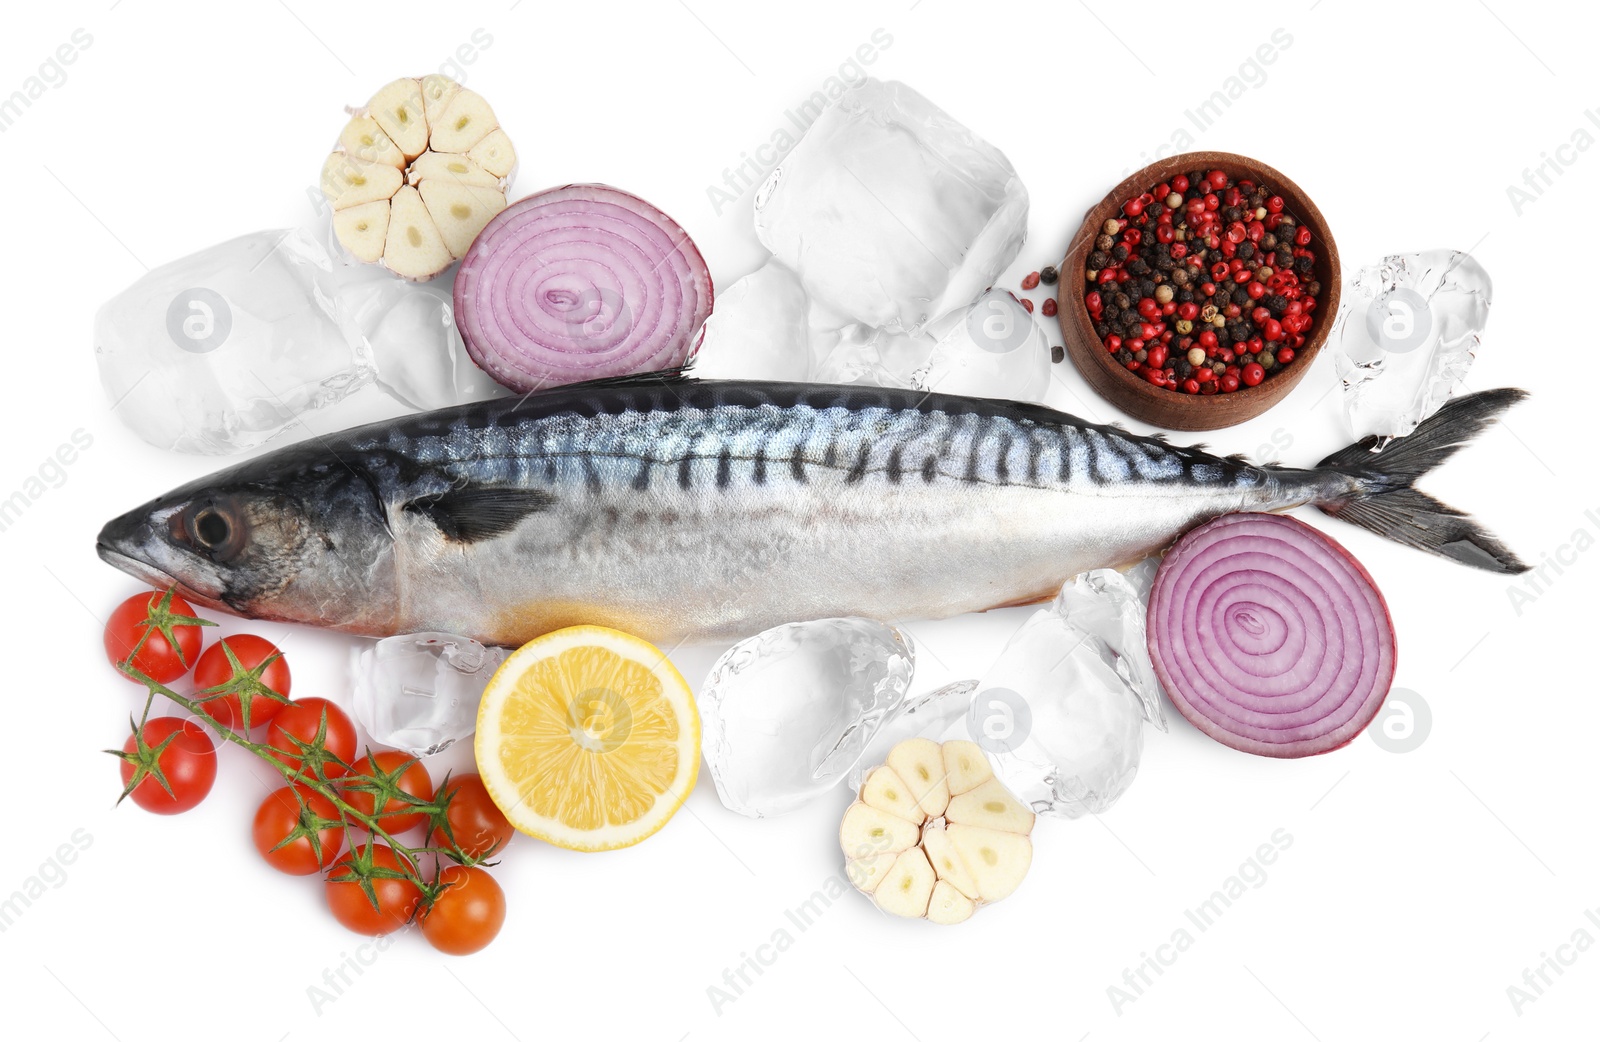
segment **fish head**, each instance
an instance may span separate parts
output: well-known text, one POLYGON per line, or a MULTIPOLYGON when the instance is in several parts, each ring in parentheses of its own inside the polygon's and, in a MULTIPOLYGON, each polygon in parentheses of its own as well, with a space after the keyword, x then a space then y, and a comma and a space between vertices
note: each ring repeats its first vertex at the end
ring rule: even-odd
POLYGON ((383 627, 382 614, 394 611, 392 540, 371 480, 335 461, 286 461, 281 454, 273 454, 180 487, 108 522, 97 537, 97 552, 104 561, 159 588, 171 587, 191 602, 249 617, 300 622, 363 631, 383 627))

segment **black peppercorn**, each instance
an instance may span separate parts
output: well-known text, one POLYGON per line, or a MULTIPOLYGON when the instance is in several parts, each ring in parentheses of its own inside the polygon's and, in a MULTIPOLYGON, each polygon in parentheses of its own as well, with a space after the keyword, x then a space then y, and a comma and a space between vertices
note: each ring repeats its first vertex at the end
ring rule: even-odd
POLYGON ((1095 241, 1095 248, 1106 251, 1111 251, 1115 245, 1115 241, 1111 235, 1107 234, 1101 234, 1095 241))
POLYGON ((1125 365, 1134 360, 1133 352, 1125 347, 1117 350, 1116 357, 1119 362, 1125 365))
MULTIPOLYGON (((1059 274, 1057 270, 1054 266, 1047 266, 1040 270, 1040 281, 1045 285, 1054 285, 1058 282, 1059 274)), ((1096 267, 1102 267, 1105 265, 1096 265, 1096 267)))
POLYGON ((1242 286, 1236 286, 1232 293, 1232 302, 1243 308, 1250 303, 1251 299, 1246 289, 1242 286))
MULTIPOLYGON (((1110 255, 1104 251, 1097 250, 1090 253, 1087 262, 1089 268, 1096 270, 1105 268, 1110 262, 1110 255)), ((1043 273, 1041 272, 1041 281, 1043 281, 1043 273)))
POLYGON ((1256 248, 1254 244, 1247 240, 1238 244, 1236 251, 1236 256, 1242 260, 1249 260, 1254 256, 1256 248))
POLYGON ((1061 363, 1064 359, 1064 350, 1062 346, 1058 345, 1054 345, 1051 349, 1051 359, 1052 363, 1061 363))
POLYGON ((1288 304, 1288 300, 1284 295, 1274 294, 1264 298, 1263 304, 1274 317, 1281 317, 1284 313, 1288 304))
POLYGON ((1131 298, 1119 290, 1112 299, 1112 302, 1118 310, 1128 308, 1131 304, 1131 298))
POLYGON ((1146 278, 1141 280, 1139 284, 1141 297, 1152 297, 1155 289, 1155 284, 1153 280, 1146 278))
POLYGON ((1118 243, 1112 250, 1112 256, 1115 261, 1120 263, 1126 260, 1129 254, 1129 249, 1126 245, 1118 243))
POLYGON ((1295 259, 1294 265, 1296 270, 1303 274, 1308 273, 1312 270, 1313 264, 1313 258, 1308 256, 1302 256, 1295 259))

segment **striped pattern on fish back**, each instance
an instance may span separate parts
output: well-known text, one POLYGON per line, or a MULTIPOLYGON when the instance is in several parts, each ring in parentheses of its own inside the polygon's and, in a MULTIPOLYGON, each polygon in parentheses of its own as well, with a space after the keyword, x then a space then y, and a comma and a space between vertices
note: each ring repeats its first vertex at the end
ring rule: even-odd
POLYGON ((945 482, 1054 488, 1106 493, 1130 486, 1252 488, 1272 480, 1266 470, 1110 427, 1093 425, 1040 406, 891 389, 676 379, 582 385, 529 397, 478 404, 349 432, 342 447, 414 495, 438 492, 465 479, 489 485, 623 487, 642 492, 661 488, 726 490, 756 486, 831 484, 909 485, 945 482))

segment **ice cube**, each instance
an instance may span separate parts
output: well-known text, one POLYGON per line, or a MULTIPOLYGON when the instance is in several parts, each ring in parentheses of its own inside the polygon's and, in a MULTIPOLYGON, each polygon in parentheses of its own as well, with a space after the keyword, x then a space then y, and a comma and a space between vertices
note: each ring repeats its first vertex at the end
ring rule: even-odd
POLYGON ((1005 784, 1037 812, 1072 818, 1109 809, 1133 781, 1141 757, 1145 720, 1164 730, 1159 687, 1145 647, 1145 601, 1128 578, 1113 569, 1098 569, 1069 580, 1051 606, 1033 613, 978 684, 967 717, 950 737, 967 737, 984 747, 1005 784))
POLYGON ((1444 249, 1385 257, 1379 264, 1363 268, 1347 280, 1331 340, 1336 370, 1343 384, 1345 413, 1354 437, 1376 435, 1383 440, 1408 434, 1452 395, 1472 363, 1491 307, 1492 283, 1484 268, 1466 253, 1444 249))
POLYGON ((416 409, 434 409, 511 394, 471 361, 456 325, 450 288, 437 282, 417 283, 400 280, 375 265, 361 265, 359 269, 335 269, 342 277, 333 303, 348 342, 363 344, 376 372, 377 387, 397 400, 416 409))
POLYGON ((323 244, 303 229, 251 233, 154 269, 101 307, 95 321, 95 346, 102 384, 120 417, 151 444, 186 452, 225 454, 254 448, 282 432, 302 414, 337 402, 373 385, 412 407, 436 407, 491 396, 494 386, 467 358, 454 325, 449 294, 441 288, 402 282, 372 266, 336 264, 323 244))
POLYGON ((434 754, 473 733, 482 692, 508 653, 503 649, 485 646, 469 638, 433 631, 385 638, 352 653, 355 716, 374 741, 419 757, 434 754))
POLYGON ((861 618, 835 618, 777 626, 735 645, 716 662, 699 694, 703 750, 721 801, 732 810, 751 817, 767 817, 789 812, 835 786, 853 770, 878 728, 902 704, 912 676, 914 654, 910 638, 892 626, 861 618))
POLYGON ((248 234, 154 269, 101 307, 96 319, 95 342, 102 383, 119 416, 151 444, 191 452, 222 454, 249 449, 276 435, 302 412, 340 401, 376 376, 369 357, 346 341, 331 306, 334 290, 331 262, 324 248, 308 232, 278 230, 248 234))
POLYGON ((940 324, 947 327, 933 348, 929 361, 915 374, 914 385, 923 390, 983 397, 1042 402, 1050 383, 1050 343, 1042 329, 1010 293, 991 289, 962 312, 940 324))
POLYGON ((842 384, 868 384, 876 386, 912 388, 917 371, 926 365, 935 344, 931 337, 897 333, 853 323, 827 334, 827 339, 814 335, 812 346, 816 356, 811 378, 818 382, 842 384))
POLYGON ((755 199, 756 234, 769 251, 798 274, 809 295, 865 325, 894 332, 920 333, 928 323, 978 297, 1016 257, 1026 236, 1027 192, 1005 156, 906 85, 867 78, 841 94, 817 119, 759 189, 755 199))
POLYGON ((809 366, 807 327, 808 300, 795 274, 775 260, 769 260, 763 267, 737 281, 718 294, 713 312, 706 321, 693 364, 695 375, 708 378, 755 379, 801 381, 807 379, 809 366))
MULTIPOLYGON (((1146 649, 1144 619, 1149 562, 1143 562, 1125 574, 1108 568, 1083 573, 1067 583, 1050 607, 1036 611, 1006 645, 998 659, 981 679, 955 682, 912 699, 878 732, 862 762, 868 766, 880 762, 895 743, 915 735, 940 740, 967 739, 984 748, 998 777, 1036 812, 1070 818, 1109 809, 1132 782, 1142 753, 1144 721, 1165 730, 1160 691, 1146 649)), ((863 772, 857 769, 851 780, 858 785, 863 772)))

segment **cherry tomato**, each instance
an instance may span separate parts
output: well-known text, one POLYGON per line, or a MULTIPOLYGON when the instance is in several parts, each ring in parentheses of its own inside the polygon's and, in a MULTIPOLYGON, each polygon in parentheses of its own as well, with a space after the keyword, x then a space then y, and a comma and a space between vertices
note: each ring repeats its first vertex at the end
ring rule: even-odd
POLYGON ((415 881, 407 876, 408 868, 389 846, 369 841, 367 845, 348 852, 338 859, 328 876, 325 886, 325 895, 333 915, 342 925, 358 933, 376 936, 390 933, 404 926, 410 919, 422 894, 415 881), (369 882, 377 904, 376 908, 361 883, 362 878, 369 882))
MULTIPOLYGON (((135 595, 122 602, 112 613, 103 635, 104 647, 109 661, 120 668, 124 663, 158 683, 168 684, 182 677, 196 663, 202 643, 201 626, 206 623, 196 617, 190 604, 170 590, 135 595)), ((122 673, 129 679, 139 683, 137 678, 122 673)))
POLYGON ((121 763, 121 776, 125 790, 139 777, 129 794, 137 805, 156 814, 176 814, 189 810, 200 803, 212 789, 217 773, 217 754, 214 744, 203 728, 193 720, 176 717, 159 717, 147 721, 140 733, 130 736, 124 746, 125 755, 121 763), (166 788, 155 775, 156 769, 166 779, 166 788))
POLYGON ((446 809, 445 819, 449 829, 449 836, 436 824, 430 831, 428 845, 458 852, 473 860, 480 860, 498 851, 511 839, 514 829, 489 795, 479 774, 466 774, 447 779, 440 791, 452 793, 446 809))
MULTIPOLYGON (((384 751, 361 759, 354 764, 348 780, 360 778, 394 786, 401 792, 424 801, 433 800, 434 793, 430 775, 422 764, 400 751, 384 751)), ((398 797, 390 795, 379 813, 381 827, 392 835, 408 831, 424 821, 426 813, 408 809, 411 805, 398 797)), ((373 816, 377 793, 350 789, 345 797, 350 806, 364 815, 373 816)))
POLYGON ((465 955, 481 950, 494 940, 502 928, 506 913, 504 891, 486 870, 478 867, 451 865, 440 871, 438 882, 446 888, 422 914, 420 920, 424 936, 435 949, 451 955, 465 955))
POLYGON ((344 838, 337 808, 329 799, 307 788, 286 786, 269 793, 258 808, 253 822, 252 837, 257 850, 271 867, 290 875, 308 875, 328 867, 336 860, 344 838))
MULTIPOLYGON (((279 759, 292 768, 299 769, 302 763, 301 747, 295 744, 295 739, 308 745, 314 742, 319 730, 323 730, 323 754, 312 758, 321 764, 324 778, 332 779, 346 774, 358 748, 356 732, 350 717, 336 705, 326 699, 311 697, 292 701, 279 709, 270 722, 267 735, 267 744, 279 752, 279 759)), ((307 768, 307 774, 315 774, 316 762, 307 768)))
POLYGON ((283 708, 292 687, 289 667, 276 646, 263 638, 248 634, 225 637, 205 650, 195 668, 196 699, 209 717, 232 730, 245 730, 267 723, 283 708))

